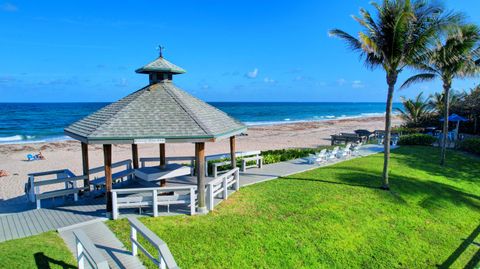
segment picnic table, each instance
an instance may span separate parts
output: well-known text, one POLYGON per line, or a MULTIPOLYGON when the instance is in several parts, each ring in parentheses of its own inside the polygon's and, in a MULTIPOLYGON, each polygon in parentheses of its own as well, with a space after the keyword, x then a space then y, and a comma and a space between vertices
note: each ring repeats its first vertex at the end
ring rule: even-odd
POLYGON ((135 170, 135 176, 141 180, 150 181, 157 181, 164 180, 177 177, 191 175, 191 167, 175 163, 166 164, 165 168, 160 168, 159 166, 151 167, 142 167, 135 170))

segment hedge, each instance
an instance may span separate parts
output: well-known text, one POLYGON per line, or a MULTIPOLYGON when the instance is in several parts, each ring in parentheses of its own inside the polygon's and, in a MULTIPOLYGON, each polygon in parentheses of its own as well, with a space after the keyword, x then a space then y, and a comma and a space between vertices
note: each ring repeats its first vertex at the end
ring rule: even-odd
POLYGON ((408 135, 405 135, 401 136, 398 142, 398 145, 418 145, 429 146, 433 144, 437 139, 434 137, 430 135, 422 134, 412 134, 408 135))
POLYGON ((458 146, 458 149, 468 152, 480 155, 480 138, 469 138, 460 142, 458 146))

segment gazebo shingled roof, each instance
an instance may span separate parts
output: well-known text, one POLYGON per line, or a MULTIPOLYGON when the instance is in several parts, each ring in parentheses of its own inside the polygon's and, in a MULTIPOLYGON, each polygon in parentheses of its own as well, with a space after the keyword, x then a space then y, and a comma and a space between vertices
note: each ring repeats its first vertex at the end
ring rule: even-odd
POLYGON ((153 72, 168 72, 174 74, 181 74, 186 72, 185 70, 171 63, 165 59, 161 56, 155 60, 144 66, 136 70, 137 73, 143 73, 147 74, 153 72))
POLYGON ((246 131, 246 126, 240 122, 230 117, 225 113, 180 89, 167 79, 147 86, 123 98, 72 124, 65 129, 66 134, 80 141, 90 144, 117 144, 121 143, 128 144, 133 144, 135 139, 165 139, 165 143, 180 142, 192 142, 211 141, 232 136, 246 131))

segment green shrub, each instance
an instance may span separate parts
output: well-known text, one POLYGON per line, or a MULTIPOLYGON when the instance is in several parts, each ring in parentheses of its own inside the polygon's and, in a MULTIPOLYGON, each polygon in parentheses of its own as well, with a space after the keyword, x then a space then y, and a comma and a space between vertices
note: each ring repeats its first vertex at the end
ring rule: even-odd
POLYGON ((401 127, 394 127, 393 129, 392 127, 392 132, 396 132, 401 134, 402 135, 416 134, 421 132, 425 129, 421 128, 417 128, 401 127))
POLYGON ((478 138, 469 138, 464 140, 459 143, 458 148, 459 149, 468 152, 480 155, 480 138, 476 137, 478 138))
POLYGON ((436 138, 430 135, 422 134, 412 134, 408 135, 405 135, 401 136, 399 140, 398 145, 420 145, 429 146, 433 144, 436 140, 436 138))

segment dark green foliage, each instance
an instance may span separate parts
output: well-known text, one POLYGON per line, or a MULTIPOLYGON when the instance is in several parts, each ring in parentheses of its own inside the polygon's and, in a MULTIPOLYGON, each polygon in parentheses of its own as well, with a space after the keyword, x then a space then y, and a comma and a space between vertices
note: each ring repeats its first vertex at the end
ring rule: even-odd
POLYGON ((418 128, 400 127, 394 127, 396 128, 392 128, 392 132, 401 134, 402 135, 416 134, 421 132, 425 129, 423 128, 418 128))
POLYGON ((471 138, 467 139, 464 140, 463 142, 462 140, 458 146, 458 149, 468 152, 480 155, 480 138, 471 138))
POLYGON ((422 134, 411 134, 409 135, 405 135, 401 136, 398 145, 418 145, 429 146, 433 144, 436 140, 436 138, 430 135, 422 134))

